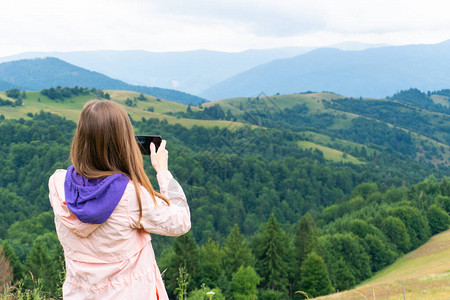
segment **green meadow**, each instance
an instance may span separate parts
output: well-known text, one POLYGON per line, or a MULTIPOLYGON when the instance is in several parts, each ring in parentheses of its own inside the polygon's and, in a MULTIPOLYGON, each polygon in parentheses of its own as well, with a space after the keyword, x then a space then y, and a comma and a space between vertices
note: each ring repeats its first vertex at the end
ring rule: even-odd
POLYGON ((350 163, 357 164, 361 164, 365 163, 359 160, 355 157, 338 150, 317 144, 312 142, 306 141, 299 141, 298 144, 300 148, 305 149, 310 149, 314 150, 316 149, 322 152, 325 159, 335 162, 350 163))
MULTIPOLYGON (((146 101, 135 101, 136 107, 125 106, 126 99, 133 99, 138 97, 139 93, 128 91, 119 91, 107 90, 111 97, 112 101, 122 104, 130 116, 137 121, 143 118, 157 118, 161 120, 166 120, 170 124, 178 124, 190 128, 195 125, 207 127, 226 127, 232 125, 241 127, 242 123, 220 120, 198 120, 176 117, 165 114, 167 113, 186 112, 187 105, 161 99, 146 95, 146 101)), ((8 119, 30 118, 28 114, 32 114, 39 113, 41 110, 59 115, 73 121, 77 122, 81 109, 86 102, 95 98, 95 95, 82 95, 63 99, 65 100, 53 100, 37 92, 26 92, 27 97, 23 99, 23 105, 18 107, 0 106, 0 114, 2 114, 8 119)), ((0 98, 7 99, 14 101, 6 96, 5 92, 0 92, 0 98)), ((201 110, 196 107, 192 107, 191 110, 201 110)))

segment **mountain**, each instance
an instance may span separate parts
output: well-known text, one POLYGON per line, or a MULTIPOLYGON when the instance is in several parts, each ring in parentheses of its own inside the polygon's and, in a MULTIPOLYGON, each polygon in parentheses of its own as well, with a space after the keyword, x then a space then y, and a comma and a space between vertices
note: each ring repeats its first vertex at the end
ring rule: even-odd
MULTIPOLYGON (((128 51, 91 51, 69 52, 28 52, 6 57, 0 58, 0 62, 34 58, 55 57, 80 67, 93 71, 99 72, 106 75, 132 84, 174 89, 194 94, 198 94, 213 85, 249 69, 276 59, 293 57, 315 49, 315 47, 286 47, 270 49, 255 49, 238 52, 223 52, 207 50, 182 51, 174 52, 152 52, 136 50, 128 51)), ((383 45, 352 42, 337 43, 328 47, 344 50, 360 50, 383 45)))
POLYGON ((72 87, 77 86, 104 89, 127 90, 148 94, 156 97, 181 103, 189 104, 190 103, 195 104, 207 101, 199 97, 175 90, 151 87, 131 85, 122 81, 108 77, 100 73, 87 70, 68 63, 59 59, 49 57, 41 59, 27 59, 1 63, 0 66, 0 88, 4 90, 8 88, 15 87, 25 90, 29 90, 36 91, 51 87, 62 86, 72 87))
POLYGON ((375 44, 369 43, 364 43, 353 41, 344 41, 346 42, 342 42, 335 44, 329 45, 324 48, 335 48, 341 50, 349 51, 364 50, 372 48, 376 48, 389 46, 388 44, 380 43, 375 44))
POLYGON ((75 65, 110 76, 132 84, 150 86, 180 90, 189 93, 197 94, 211 86, 243 71, 276 59, 297 56, 314 48, 308 47, 301 48, 295 47, 274 49, 254 50, 232 53, 204 50, 176 52, 150 52, 137 50, 129 51, 94 51, 72 52, 29 52, 7 57, 0 58, 0 62, 22 59, 50 57, 55 57, 75 65))
POLYGON ((345 51, 328 48, 319 49, 291 58, 276 60, 243 72, 209 88, 199 95, 209 99, 217 99, 241 96, 255 96, 262 92, 269 94, 282 93, 280 94, 310 91, 331 91, 348 96, 386 97, 400 90, 415 87, 421 90, 434 90, 447 88, 450 81, 450 40, 439 44, 429 45, 416 45, 374 48, 358 51, 345 51))
POLYGON ((17 88, 17 86, 13 84, 6 81, 0 80, 0 90, 12 89, 17 88))

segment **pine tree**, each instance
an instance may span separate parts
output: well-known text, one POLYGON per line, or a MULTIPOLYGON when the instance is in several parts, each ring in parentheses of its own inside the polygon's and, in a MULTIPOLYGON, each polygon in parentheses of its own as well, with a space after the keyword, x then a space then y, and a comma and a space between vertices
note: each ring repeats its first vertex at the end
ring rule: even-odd
POLYGON ((308 254, 312 251, 317 251, 318 245, 318 237, 315 223, 311 215, 308 213, 302 217, 298 223, 296 233, 294 239, 294 254, 296 274, 297 279, 300 275, 300 267, 306 258, 308 254))
POLYGON ((266 289, 275 290, 283 292, 287 292, 289 271, 290 251, 290 245, 289 240, 277 221, 274 215, 272 214, 267 223, 262 225, 254 240, 254 250, 259 263, 257 266, 258 272, 262 279, 262 287, 266 289))
POLYGON ((231 275, 237 271, 241 265, 245 267, 253 265, 254 259, 248 244, 245 240, 243 235, 240 233, 239 228, 237 224, 235 224, 223 245, 222 252, 223 250, 222 268, 227 276, 231 279, 231 275))
POLYGON ((294 239, 294 256, 293 277, 291 280, 291 284, 293 285, 293 289, 296 290, 300 288, 301 272, 300 268, 307 256, 311 251, 318 251, 318 236, 316 226, 312 216, 307 212, 300 220, 297 225, 297 227, 294 239))
POLYGON ((327 269, 324 260, 319 255, 314 252, 311 252, 303 263, 301 267, 301 290, 307 293, 309 297, 314 297, 331 293, 333 290, 327 269))
POLYGON ((201 247, 200 253, 201 257, 199 264, 199 274, 200 282, 206 286, 213 287, 218 285, 218 279, 220 274, 221 268, 222 253, 217 242, 210 239, 201 247))
POLYGON ((235 224, 226 239, 222 247, 222 262, 221 260, 222 272, 218 281, 219 285, 222 289, 227 299, 232 297, 232 292, 230 283, 233 275, 241 266, 245 267, 249 266, 253 266, 255 260, 250 248, 247 242, 244 237, 240 232, 237 224, 235 224))

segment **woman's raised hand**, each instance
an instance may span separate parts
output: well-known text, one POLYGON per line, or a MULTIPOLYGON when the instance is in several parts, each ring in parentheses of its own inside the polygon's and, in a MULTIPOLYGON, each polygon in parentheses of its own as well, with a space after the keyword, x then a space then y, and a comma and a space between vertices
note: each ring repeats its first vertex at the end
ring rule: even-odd
POLYGON ((165 148, 166 144, 166 140, 162 140, 161 144, 157 151, 156 152, 156 147, 153 141, 150 145, 150 153, 151 161, 152 165, 157 173, 165 171, 169 170, 168 169, 168 152, 165 148))

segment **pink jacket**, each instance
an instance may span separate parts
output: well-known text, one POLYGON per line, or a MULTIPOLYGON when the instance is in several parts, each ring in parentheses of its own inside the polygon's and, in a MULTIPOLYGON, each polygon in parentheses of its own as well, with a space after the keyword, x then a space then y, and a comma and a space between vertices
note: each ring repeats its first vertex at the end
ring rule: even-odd
POLYGON ((63 299, 168 299, 159 269, 156 263, 149 232, 167 236, 178 236, 187 233, 191 226, 189 208, 183 191, 181 187, 169 171, 158 173, 157 178, 161 193, 170 199, 171 206, 167 205, 163 200, 158 198, 156 207, 148 192, 141 186, 140 194, 142 201, 143 217, 139 226, 139 208, 134 185, 130 180, 119 203, 107 221, 101 224, 83 223, 68 209, 65 202, 64 183, 67 170, 58 170, 49 178, 49 198, 54 211, 56 230, 64 251, 67 273, 63 288, 63 299))

